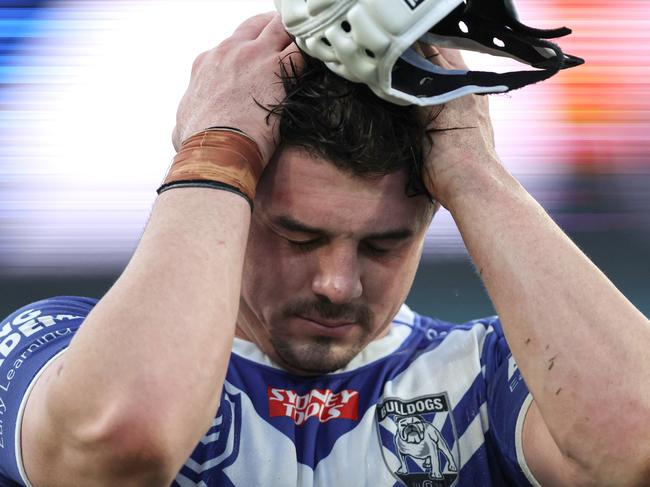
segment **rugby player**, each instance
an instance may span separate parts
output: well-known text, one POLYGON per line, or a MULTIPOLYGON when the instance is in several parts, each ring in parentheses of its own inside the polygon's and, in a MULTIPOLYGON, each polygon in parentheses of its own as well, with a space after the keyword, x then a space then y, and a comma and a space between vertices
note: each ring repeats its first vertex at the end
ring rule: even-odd
MULTIPOLYGON (((57 297, 24 306, 0 323, 0 476, 2 485, 45 487, 134 486, 349 486, 650 485, 650 327, 648 321, 580 251, 501 164, 496 154, 486 98, 469 95, 435 108, 400 107, 378 99, 365 86, 350 84, 296 51, 277 14, 264 14, 245 21, 229 39, 195 59, 189 87, 179 106, 174 141, 178 153, 163 185, 140 243, 124 272, 103 298, 57 297), (499 315, 456 325, 420 315, 403 305, 420 259, 425 233, 439 204, 450 210, 499 315)), ((458 52, 424 47, 425 54, 447 69, 464 67, 458 52)))

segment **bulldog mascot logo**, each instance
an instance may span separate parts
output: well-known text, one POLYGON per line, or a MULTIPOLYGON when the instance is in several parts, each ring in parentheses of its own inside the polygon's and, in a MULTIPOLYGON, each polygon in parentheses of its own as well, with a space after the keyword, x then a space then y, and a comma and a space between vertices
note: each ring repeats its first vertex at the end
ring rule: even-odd
POLYGON ((446 394, 438 394, 405 401, 397 398, 387 398, 377 406, 378 428, 384 459, 395 477, 406 487, 448 487, 454 485, 458 476, 459 464, 458 452, 454 453, 452 449, 456 439, 456 431, 446 394))

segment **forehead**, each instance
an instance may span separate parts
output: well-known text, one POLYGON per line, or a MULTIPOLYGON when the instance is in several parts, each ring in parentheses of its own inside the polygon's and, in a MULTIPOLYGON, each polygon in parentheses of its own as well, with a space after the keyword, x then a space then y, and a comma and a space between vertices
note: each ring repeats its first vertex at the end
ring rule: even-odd
POLYGON ((336 231, 361 232, 391 229, 398 225, 415 231, 428 222, 427 213, 428 201, 424 196, 408 197, 405 193, 407 178, 405 172, 400 171, 380 177, 361 177, 342 171, 326 160, 313 155, 302 149, 289 147, 282 150, 269 164, 258 187, 255 204, 257 211, 274 216, 283 215, 290 216, 301 222, 336 231))

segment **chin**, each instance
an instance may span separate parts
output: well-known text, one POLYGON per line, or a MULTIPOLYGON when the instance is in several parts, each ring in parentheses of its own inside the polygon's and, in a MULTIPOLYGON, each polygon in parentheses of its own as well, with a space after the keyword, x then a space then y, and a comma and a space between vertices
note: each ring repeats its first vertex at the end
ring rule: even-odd
POLYGON ((337 343, 333 339, 326 337, 316 337, 300 343, 286 339, 280 340, 272 338, 272 343, 275 353, 280 360, 280 364, 292 372, 307 375, 319 375, 333 372, 346 366, 363 348, 357 344, 353 345, 337 343))

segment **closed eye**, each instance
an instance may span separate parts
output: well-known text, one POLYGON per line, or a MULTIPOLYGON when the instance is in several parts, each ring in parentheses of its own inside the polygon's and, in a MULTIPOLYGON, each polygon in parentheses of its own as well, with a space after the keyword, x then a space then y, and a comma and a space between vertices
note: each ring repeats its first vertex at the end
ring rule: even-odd
POLYGON ((370 254, 378 256, 384 255, 392 249, 378 246, 369 242, 362 242, 361 246, 363 250, 370 254))
POLYGON ((323 239, 321 238, 312 239, 301 241, 286 239, 292 247, 298 250, 303 252, 307 252, 316 248, 322 243, 323 239))

